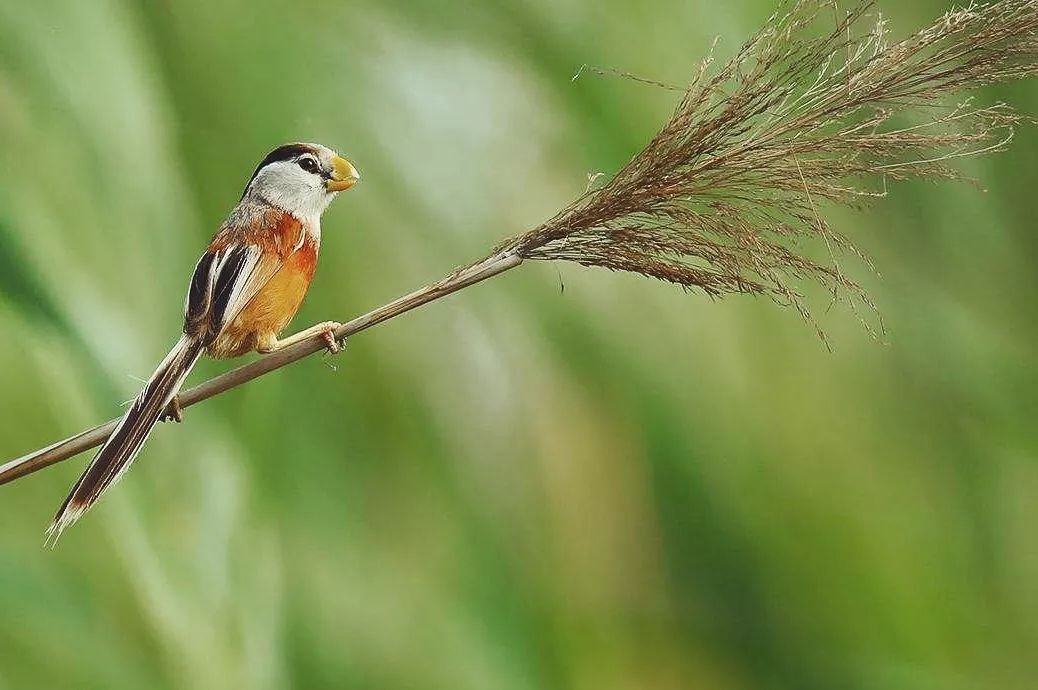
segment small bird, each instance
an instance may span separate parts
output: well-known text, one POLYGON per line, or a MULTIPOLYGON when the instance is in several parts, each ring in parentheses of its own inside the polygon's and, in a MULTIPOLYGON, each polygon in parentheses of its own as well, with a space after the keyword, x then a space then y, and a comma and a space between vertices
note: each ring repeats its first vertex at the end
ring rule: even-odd
POLYGON ((183 334, 165 357, 68 495, 48 529, 47 543, 53 546, 64 530, 78 520, 128 468, 157 422, 164 418, 182 420, 177 395, 188 374, 203 352, 214 358, 236 357, 252 351, 270 353, 319 334, 324 338, 330 351, 337 352, 341 346, 333 334, 341 324, 332 321, 320 323, 283 340, 278 337, 295 315, 314 275, 321 238, 320 217, 337 193, 350 189, 360 177, 353 165, 322 144, 292 143, 274 149, 258 164, 238 203, 215 235, 195 267, 186 298, 183 334))

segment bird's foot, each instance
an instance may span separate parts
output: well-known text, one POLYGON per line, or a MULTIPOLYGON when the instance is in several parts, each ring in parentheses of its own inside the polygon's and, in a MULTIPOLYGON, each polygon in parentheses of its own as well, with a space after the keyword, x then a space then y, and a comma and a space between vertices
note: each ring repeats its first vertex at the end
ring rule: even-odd
POLYGON ((175 395, 171 400, 160 418, 161 421, 166 422, 173 421, 177 423, 183 423, 183 411, 179 399, 179 395, 175 395))
POLYGON ((343 324, 333 321, 320 324, 320 334, 326 345, 327 351, 331 354, 336 354, 345 349, 347 340, 345 336, 337 339, 335 333, 343 324))

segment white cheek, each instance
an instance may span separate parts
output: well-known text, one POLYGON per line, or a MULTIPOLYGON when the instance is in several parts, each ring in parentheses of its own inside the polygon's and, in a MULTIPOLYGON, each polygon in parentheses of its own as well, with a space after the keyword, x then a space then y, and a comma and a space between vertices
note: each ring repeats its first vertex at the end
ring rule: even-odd
POLYGON ((273 167, 257 179, 254 188, 257 193, 270 203, 291 213, 302 220, 313 220, 318 218, 328 205, 331 195, 326 192, 323 180, 293 164, 286 164, 273 167))

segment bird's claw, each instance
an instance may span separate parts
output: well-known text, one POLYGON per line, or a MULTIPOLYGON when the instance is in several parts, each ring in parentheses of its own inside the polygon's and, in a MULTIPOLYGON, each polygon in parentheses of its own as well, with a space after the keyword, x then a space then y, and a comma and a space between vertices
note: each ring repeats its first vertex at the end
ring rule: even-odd
POLYGON ((164 422, 173 421, 177 423, 183 423, 183 411, 179 400, 179 396, 174 396, 167 406, 160 419, 164 422))
POLYGON ((335 332, 341 324, 330 324, 322 331, 321 335, 326 345, 326 348, 329 353, 334 355, 345 349, 347 340, 345 336, 341 338, 336 338, 335 332))

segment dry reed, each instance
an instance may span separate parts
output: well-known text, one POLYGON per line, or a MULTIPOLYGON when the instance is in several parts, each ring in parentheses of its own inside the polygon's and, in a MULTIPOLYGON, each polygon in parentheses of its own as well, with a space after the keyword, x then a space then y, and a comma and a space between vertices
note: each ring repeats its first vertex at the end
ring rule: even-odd
POLYGON ((871 304, 861 288, 842 271, 838 255, 849 252, 871 267, 866 257, 844 236, 833 229, 819 212, 825 204, 855 205, 886 193, 887 182, 919 177, 958 179, 954 159, 1003 150, 1022 118, 1005 104, 976 106, 967 94, 982 86, 1032 76, 1038 69, 1038 4, 1032 0, 1010 0, 952 10, 931 25, 904 40, 888 44, 886 24, 868 0, 841 14, 836 4, 823 0, 800 0, 779 12, 726 63, 713 70, 710 57, 702 62, 672 116, 647 145, 612 178, 530 232, 500 244, 526 259, 562 260, 640 274, 719 296, 737 292, 766 295, 808 316, 800 286, 805 280, 823 284, 834 298, 871 304))

